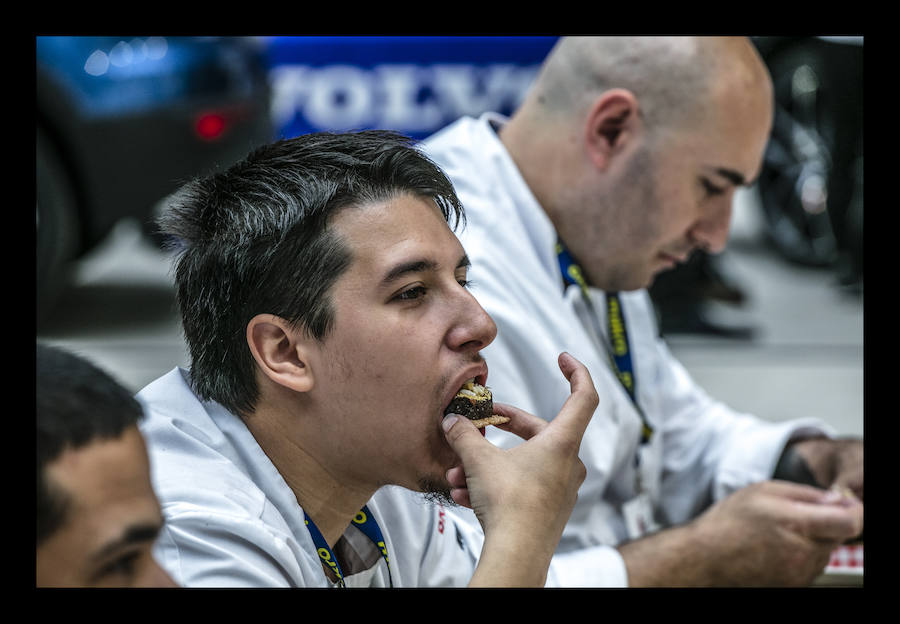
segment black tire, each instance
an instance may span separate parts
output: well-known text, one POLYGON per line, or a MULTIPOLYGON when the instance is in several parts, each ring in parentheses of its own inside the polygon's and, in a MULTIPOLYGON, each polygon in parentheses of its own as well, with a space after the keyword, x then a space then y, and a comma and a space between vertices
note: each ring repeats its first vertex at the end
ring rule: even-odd
POLYGON ((45 133, 38 126, 36 137, 36 322, 38 326, 49 317, 60 297, 70 283, 72 266, 72 261, 76 255, 80 238, 80 234, 74 187, 67 171, 54 146, 45 133))

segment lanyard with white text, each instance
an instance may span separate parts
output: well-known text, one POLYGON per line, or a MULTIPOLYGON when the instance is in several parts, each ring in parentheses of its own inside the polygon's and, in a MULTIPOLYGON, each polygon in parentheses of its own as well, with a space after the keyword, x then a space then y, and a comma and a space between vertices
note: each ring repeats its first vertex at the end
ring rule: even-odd
POLYGON ((556 247, 560 268, 565 282, 579 286, 600 340, 606 350, 614 373, 631 399, 642 420, 642 443, 648 442, 654 433, 637 401, 635 374, 624 316, 618 293, 606 293, 607 311, 607 325, 611 347, 603 338, 603 334, 596 325, 597 316, 590 295, 588 285, 581 269, 561 241, 558 241, 556 247))
MULTIPOLYGON (((387 566, 390 586, 393 587, 388 554, 384 537, 374 517, 365 505, 356 515, 353 520, 353 524, 359 529, 378 547, 387 566)), ((338 562, 331 549, 312 520, 304 513, 306 525, 317 549, 317 553, 322 560, 335 574, 341 587, 345 587, 342 571, 338 562)))

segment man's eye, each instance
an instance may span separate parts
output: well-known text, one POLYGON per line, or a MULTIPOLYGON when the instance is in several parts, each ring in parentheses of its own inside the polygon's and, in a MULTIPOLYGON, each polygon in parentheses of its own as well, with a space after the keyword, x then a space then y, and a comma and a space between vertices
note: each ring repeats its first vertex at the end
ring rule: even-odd
POLYGON ((403 300, 413 300, 418 299, 422 297, 426 294, 427 290, 424 286, 416 286, 403 291, 396 296, 396 299, 403 300))
POLYGON ((462 278, 457 280, 460 285, 465 288, 471 288, 471 287, 473 283, 471 280, 467 280, 466 278, 462 278))
POLYGON ((114 560, 102 568, 97 576, 101 577, 118 576, 130 577, 134 574, 137 562, 140 556, 140 552, 133 552, 124 555, 114 560))
POLYGON ((701 178, 701 183, 705 192, 709 196, 714 196, 723 194, 726 189, 716 186, 712 182, 705 178, 701 178))

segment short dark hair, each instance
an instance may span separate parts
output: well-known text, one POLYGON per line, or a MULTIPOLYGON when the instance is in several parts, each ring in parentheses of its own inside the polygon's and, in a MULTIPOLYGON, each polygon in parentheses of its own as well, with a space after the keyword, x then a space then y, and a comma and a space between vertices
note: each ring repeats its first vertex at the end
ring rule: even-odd
POLYGON ((98 440, 119 438, 128 427, 138 424, 143 415, 143 408, 130 392, 108 374, 86 359, 55 346, 37 342, 36 347, 36 487, 37 495, 36 542, 38 546, 58 528, 64 519, 68 502, 66 495, 46 479, 45 469, 67 449, 78 449, 98 440))
POLYGON ((449 223, 452 214, 455 227, 465 216, 449 178, 405 136, 389 131, 373 130, 345 133, 314 133, 281 140, 257 149, 225 171, 191 181, 176 194, 156 223, 177 254, 175 261, 176 297, 191 358, 191 384, 202 400, 214 400, 243 417, 253 412, 259 394, 255 364, 244 334, 249 320, 261 313, 277 315, 318 340, 326 339, 334 319, 329 289, 350 265, 352 253, 328 227, 329 221, 340 209, 382 202, 407 193, 435 203, 449 223))

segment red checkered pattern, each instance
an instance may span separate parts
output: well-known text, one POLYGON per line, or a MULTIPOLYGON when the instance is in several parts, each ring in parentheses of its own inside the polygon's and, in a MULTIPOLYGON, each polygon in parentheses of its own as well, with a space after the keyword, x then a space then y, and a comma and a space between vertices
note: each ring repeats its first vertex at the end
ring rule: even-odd
POLYGON ((833 572, 841 573, 854 572, 863 573, 863 555, 864 551, 862 543, 855 545, 845 545, 838 548, 832 552, 831 560, 826 568, 826 573, 833 572))

